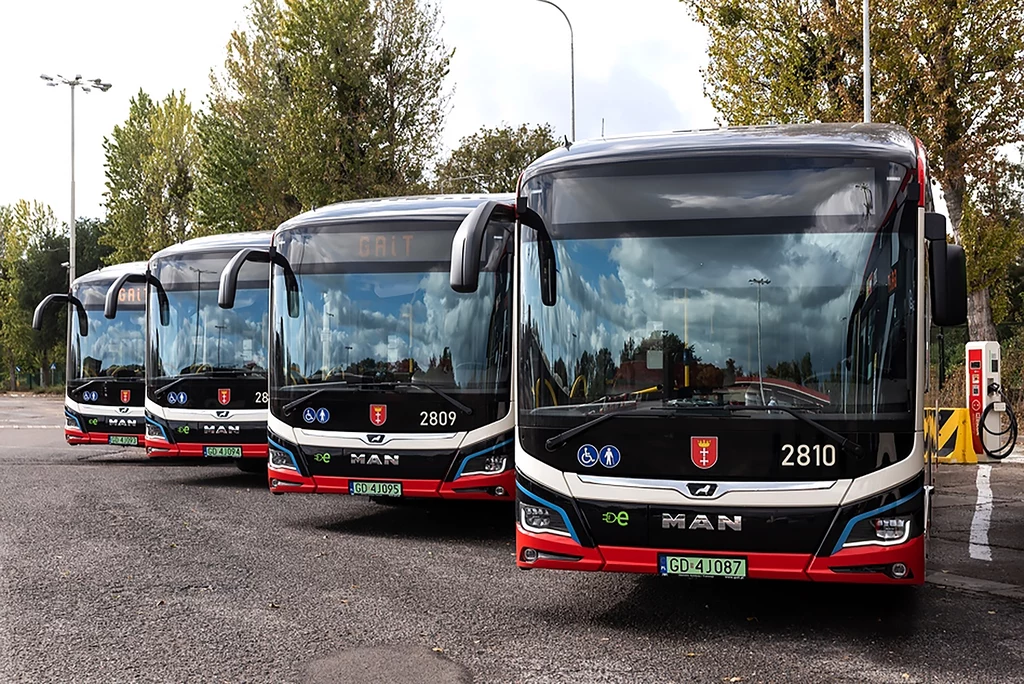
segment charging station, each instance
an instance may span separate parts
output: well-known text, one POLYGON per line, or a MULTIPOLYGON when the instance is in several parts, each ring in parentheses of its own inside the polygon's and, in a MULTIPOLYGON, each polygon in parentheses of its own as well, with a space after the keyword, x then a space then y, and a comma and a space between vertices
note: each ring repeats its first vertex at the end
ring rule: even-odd
POLYGON ((1002 392, 1000 344, 993 341, 978 341, 966 343, 966 403, 969 414, 973 446, 979 461, 1001 460, 1013 452, 1017 434, 1015 417, 1002 392), (1003 416, 1009 414, 1009 426, 1003 429, 1003 416))

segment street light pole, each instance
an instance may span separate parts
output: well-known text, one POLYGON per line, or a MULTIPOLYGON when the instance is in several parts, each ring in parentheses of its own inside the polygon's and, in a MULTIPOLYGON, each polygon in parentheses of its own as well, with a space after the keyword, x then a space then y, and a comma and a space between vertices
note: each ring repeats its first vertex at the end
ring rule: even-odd
POLYGON ((572 141, 575 142, 576 137, 575 114, 574 72, 574 38, 572 25, 566 13, 556 4, 550 0, 536 0, 555 7, 563 16, 569 26, 570 36, 570 61, 571 83, 571 129, 572 141))
POLYGON ((757 327, 758 349, 758 376, 762 405, 766 405, 763 383, 761 342, 761 287, 770 283, 770 279, 758 278, 751 278, 748 282, 758 285, 757 308, 757 327))
POLYGON ((869 12, 869 0, 863 0, 863 75, 864 123, 871 123, 871 78, 870 55, 870 35, 869 12))
POLYGON ((45 81, 47 86, 56 87, 60 85, 69 85, 71 92, 71 192, 69 232, 69 283, 76 279, 76 226, 75 203, 75 88, 80 87, 87 93, 94 89, 105 92, 113 86, 98 78, 94 79, 83 80, 81 75, 77 75, 72 79, 66 78, 59 74, 54 78, 43 73, 40 78, 45 81))

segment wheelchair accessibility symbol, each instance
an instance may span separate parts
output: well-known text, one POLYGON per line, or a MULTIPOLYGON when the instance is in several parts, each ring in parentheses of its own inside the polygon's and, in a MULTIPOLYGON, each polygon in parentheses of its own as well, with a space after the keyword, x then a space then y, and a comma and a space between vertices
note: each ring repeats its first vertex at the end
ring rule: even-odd
POLYGON ((597 463, 598 459, 598 450, 593 445, 585 444, 578 449, 577 456, 579 463, 585 467, 591 467, 597 463))

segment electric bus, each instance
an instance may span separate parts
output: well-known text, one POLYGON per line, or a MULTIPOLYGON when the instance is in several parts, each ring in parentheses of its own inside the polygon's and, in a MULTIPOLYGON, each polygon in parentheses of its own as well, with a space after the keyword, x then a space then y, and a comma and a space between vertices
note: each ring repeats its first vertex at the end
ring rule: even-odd
POLYGON ((67 293, 53 293, 44 298, 35 309, 32 325, 38 331, 45 325, 45 312, 50 306, 62 304, 68 306, 67 378, 65 400, 65 438, 68 444, 106 444, 124 446, 144 446, 144 401, 145 379, 144 353, 146 300, 143 287, 128 283, 114 293, 120 307, 117 317, 110 320, 101 315, 108 290, 114 281, 126 274, 145 273, 145 261, 104 267, 76 278, 67 293))
POLYGON ((515 195, 392 198, 343 202, 311 211, 286 221, 275 232, 273 246, 241 250, 223 272, 220 305, 237 308, 236 277, 253 262, 272 265, 268 485, 273 494, 289 492, 364 495, 379 502, 415 498, 457 498, 511 502, 514 480, 511 445, 514 414, 511 396, 511 222, 492 222, 480 251, 481 288, 469 296, 453 292, 449 285, 449 257, 454 233, 467 214, 485 199, 512 204, 515 195))
POLYGON ((126 273, 111 285, 105 300, 105 317, 114 318, 121 305, 115 293, 127 282, 144 284, 147 293, 146 360, 146 444, 148 457, 180 457, 235 462, 241 470, 260 472, 266 465, 267 348, 269 268, 264 264, 248 264, 239 274, 236 308, 230 312, 216 306, 220 272, 239 248, 267 248, 273 231, 217 235, 192 239, 159 251, 150 258, 145 274, 126 273))
POLYGON ((923 583, 932 482, 923 424, 929 325, 959 325, 967 318, 964 250, 946 242, 945 216, 934 212, 924 149, 904 127, 871 124, 822 124, 674 132, 568 144, 534 161, 521 176, 514 212, 502 203, 484 202, 466 218, 453 241, 451 287, 461 293, 477 288, 478 245, 491 226, 515 220, 517 261, 515 341, 517 566, 531 568, 889 584, 923 583))

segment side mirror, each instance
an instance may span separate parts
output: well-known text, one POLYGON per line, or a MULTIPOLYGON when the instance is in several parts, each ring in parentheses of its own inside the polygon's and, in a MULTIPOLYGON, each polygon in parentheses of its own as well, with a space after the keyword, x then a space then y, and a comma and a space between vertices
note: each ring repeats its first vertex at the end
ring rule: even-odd
POLYGON ((934 324, 941 327, 964 325, 967 321, 967 284, 965 252, 961 246, 946 243, 944 239, 932 241, 929 246, 932 319, 934 324))
POLYGON ((463 219, 453 239, 450 266, 450 286, 457 293, 471 293, 476 291, 479 282, 480 262, 484 239, 489 222, 494 218, 511 221, 516 217, 511 206, 489 200, 480 204, 463 219))
POLYGON ((88 320, 86 312, 82 303, 78 298, 67 294, 56 293, 47 296, 39 303, 34 311, 32 324, 32 328, 37 331, 41 329, 43 316, 47 308, 51 305, 57 303, 62 303, 74 305, 78 313, 79 333, 81 337, 88 337, 88 320))
POLYGON ((935 212, 925 212, 925 240, 946 242, 946 233, 947 221, 945 215, 935 212))
POLYGON ((284 272, 287 302, 288 317, 297 318, 299 314, 299 295, 297 279, 287 259, 272 247, 268 248, 247 248, 240 250, 230 259, 221 274, 218 292, 218 304, 220 308, 229 309, 233 308, 237 291, 237 282, 241 269, 246 262, 274 264, 280 266, 284 272))
POLYGON ((146 283, 153 286, 157 290, 159 321, 161 326, 169 326, 169 302, 163 287, 159 280, 154 276, 148 273, 144 274, 138 273, 125 273, 118 277, 110 287, 107 292, 104 304, 104 317, 108 319, 114 319, 117 313, 118 303, 118 296, 123 286, 127 283, 146 283))

